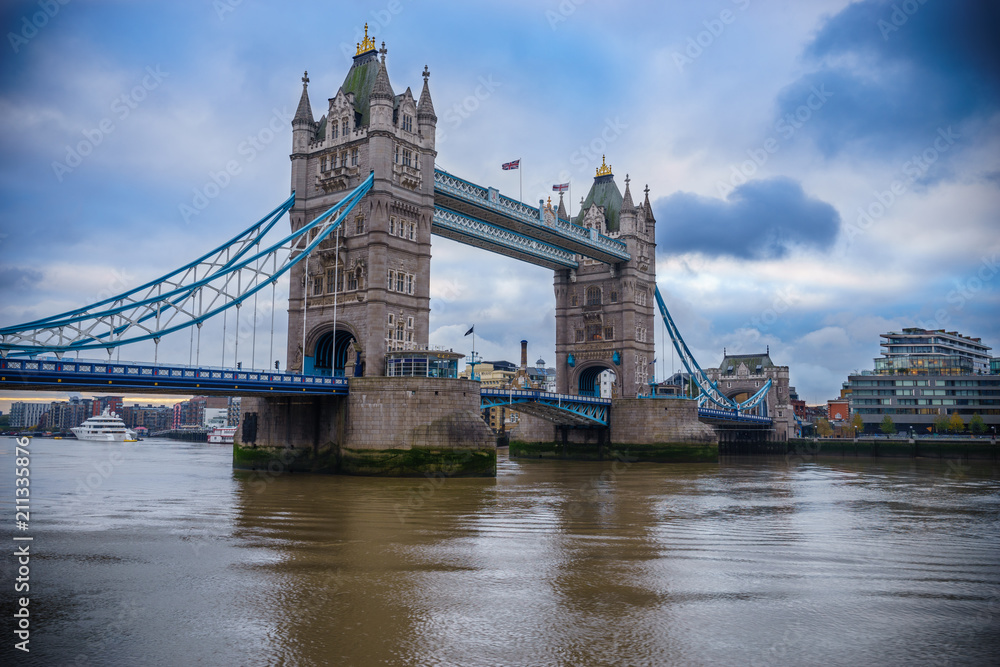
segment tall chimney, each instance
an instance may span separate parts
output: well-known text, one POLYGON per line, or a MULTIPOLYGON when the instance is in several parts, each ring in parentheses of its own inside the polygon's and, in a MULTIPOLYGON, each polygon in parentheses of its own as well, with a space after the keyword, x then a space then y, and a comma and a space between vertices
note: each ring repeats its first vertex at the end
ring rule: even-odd
POLYGON ((521 340, 521 357, 520 368, 522 371, 526 371, 527 365, 527 340, 521 340))

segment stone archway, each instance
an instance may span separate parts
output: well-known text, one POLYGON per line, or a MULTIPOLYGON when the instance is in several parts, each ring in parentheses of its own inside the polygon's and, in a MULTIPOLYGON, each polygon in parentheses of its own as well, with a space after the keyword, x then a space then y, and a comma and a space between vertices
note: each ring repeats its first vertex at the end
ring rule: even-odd
POLYGON ((577 369, 577 378, 574 384, 577 390, 577 394, 581 396, 601 397, 600 384, 601 376, 605 371, 609 371, 615 375, 612 381, 612 386, 618 388, 618 379, 619 371, 609 364, 600 362, 594 362, 577 369))
POLYGON ((312 357, 312 374, 318 375, 343 377, 355 375, 355 368, 349 366, 349 360, 353 360, 356 356, 351 352, 357 346, 357 338, 353 331, 347 326, 338 324, 337 329, 329 329, 319 335, 312 347, 314 353, 312 357))

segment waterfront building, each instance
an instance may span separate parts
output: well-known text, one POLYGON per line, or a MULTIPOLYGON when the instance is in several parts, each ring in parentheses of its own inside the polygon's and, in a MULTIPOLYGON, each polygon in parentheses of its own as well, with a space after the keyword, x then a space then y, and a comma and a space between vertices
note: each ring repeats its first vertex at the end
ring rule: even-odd
POLYGON ((981 339, 971 338, 951 332, 907 328, 901 333, 882 334, 883 357, 874 359, 874 370, 849 376, 851 410, 862 417, 866 433, 878 432, 885 417, 890 417, 898 430, 925 434, 936 430, 935 423, 957 414, 967 426, 977 413, 989 427, 1000 426, 1000 376, 989 373, 991 360, 985 353, 992 348, 982 344, 981 339))
POLYGON ((30 428, 36 426, 44 415, 48 412, 50 405, 46 404, 26 402, 13 402, 11 408, 9 426, 12 428, 30 428))
POLYGON ((875 370, 902 375, 909 374, 923 374, 927 371, 937 371, 941 374, 965 374, 978 373, 987 374, 991 372, 990 347, 982 344, 981 339, 968 337, 953 331, 905 328, 900 332, 890 332, 881 334, 882 357, 875 360, 875 370))
POLYGON ((1000 375, 1000 357, 992 357, 990 361, 990 373, 996 375, 1000 375))
POLYGON ((386 354, 386 375, 390 377, 418 377, 441 378, 458 378, 458 362, 464 355, 448 350, 424 350, 399 350, 391 351, 386 354))
POLYGON ((229 397, 228 402, 228 411, 227 426, 232 427, 239 425, 241 414, 241 408, 242 402, 240 397, 229 397))

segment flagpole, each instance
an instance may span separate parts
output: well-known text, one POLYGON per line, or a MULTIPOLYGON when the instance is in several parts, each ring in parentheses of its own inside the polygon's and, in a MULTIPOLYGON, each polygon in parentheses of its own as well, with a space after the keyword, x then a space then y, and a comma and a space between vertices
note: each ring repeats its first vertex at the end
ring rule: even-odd
POLYGON ((520 164, 520 158, 518 163, 519 179, 519 202, 523 202, 523 181, 522 170, 520 164))

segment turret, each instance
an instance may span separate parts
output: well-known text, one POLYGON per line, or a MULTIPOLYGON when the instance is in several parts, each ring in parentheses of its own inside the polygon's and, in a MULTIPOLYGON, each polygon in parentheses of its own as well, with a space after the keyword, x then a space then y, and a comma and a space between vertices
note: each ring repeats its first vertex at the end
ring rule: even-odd
POLYGON ((429 89, 428 80, 430 73, 426 64, 423 73, 424 82, 417 107, 417 116, 419 133, 422 139, 426 141, 429 148, 433 150, 435 146, 436 127, 437 117, 435 113, 429 89))
POLYGON ((311 109, 307 88, 309 80, 307 70, 302 77, 303 88, 296 112, 291 124, 293 129, 293 143, 292 150, 293 154, 305 152, 312 137, 315 132, 315 123, 311 109))
POLYGON ((620 233, 626 236, 638 234, 637 221, 637 211, 634 205, 630 191, 630 179, 627 174, 625 180, 626 187, 621 206, 619 223, 620 227, 620 233))
POLYGON ((384 41, 380 50, 381 58, 372 90, 369 97, 370 105, 370 123, 369 127, 371 131, 384 130, 393 130, 393 109, 395 96, 388 78, 385 61, 387 52, 384 41))

